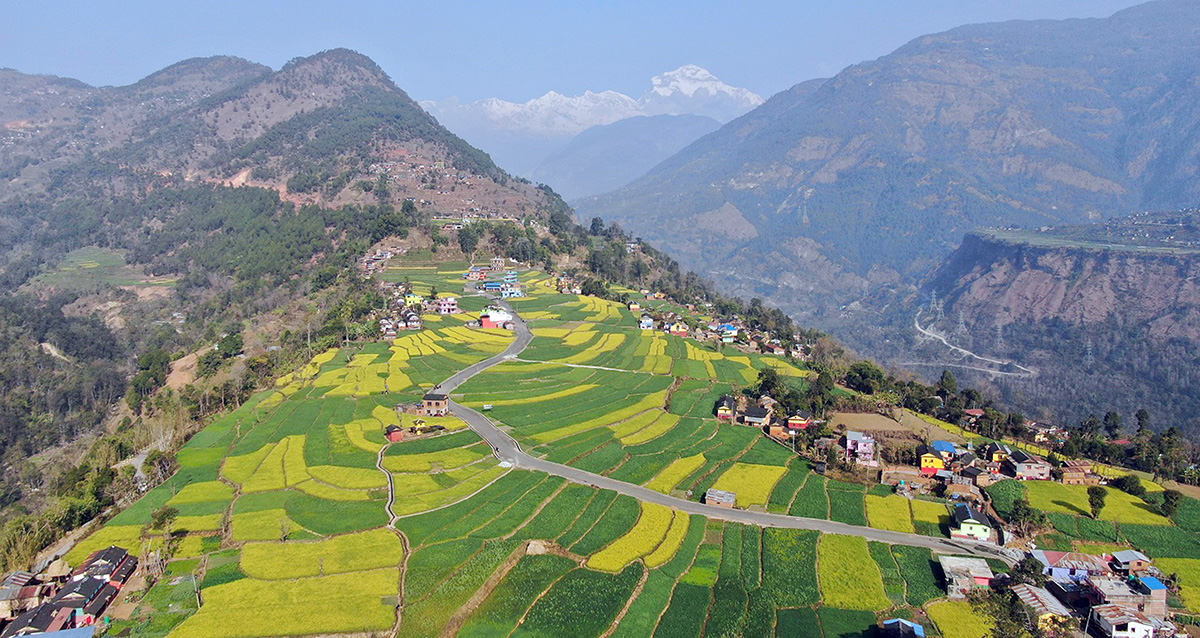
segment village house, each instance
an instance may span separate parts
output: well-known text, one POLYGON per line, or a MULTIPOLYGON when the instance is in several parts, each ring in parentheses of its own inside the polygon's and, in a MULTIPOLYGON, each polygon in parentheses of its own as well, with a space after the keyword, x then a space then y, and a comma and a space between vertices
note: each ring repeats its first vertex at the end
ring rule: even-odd
POLYGON ((1049 632, 1066 625, 1073 617, 1072 612, 1046 589, 1022 583, 1013 586, 1011 590, 1025 606, 1029 608, 1036 618, 1037 626, 1044 632, 1049 632))
POLYGON ((732 420, 736 415, 736 411, 737 405, 735 400, 729 395, 723 395, 716 403, 714 410, 716 418, 722 420, 732 420))
POLYGON ((968 425, 975 425, 979 419, 985 416, 986 412, 982 409, 966 409, 964 411, 965 419, 968 425))
POLYGON ((816 420, 810 412, 804 411, 800 411, 788 417, 786 425, 790 430, 805 430, 816 424, 816 420))
POLYGON ((710 488, 706 491, 704 499, 705 504, 731 509, 734 508, 736 501, 736 494, 732 492, 710 488))
POLYGON ((1149 618, 1135 610, 1116 604, 1106 604, 1092 607, 1090 614, 1090 623, 1104 636, 1111 638, 1153 638, 1156 625, 1149 618))
POLYGON ((1062 483, 1066 485, 1088 485, 1086 486, 1100 485, 1102 478, 1092 472, 1093 465, 1091 461, 1075 459, 1064 461, 1061 468, 1062 474, 1062 483))
POLYGON ((1126 580, 1107 575, 1098 575, 1087 578, 1086 584, 1090 587, 1090 599, 1100 604, 1118 604, 1155 618, 1166 618, 1168 611, 1167 596, 1168 592, 1167 587, 1156 578, 1148 576, 1126 580))
POLYGON ((960 504, 955 507, 952 518, 951 538, 971 539, 981 541, 993 541, 993 530, 987 515, 974 508, 964 504, 960 504))
POLYGON ((1011 453, 1011 448, 1003 444, 991 442, 976 450, 976 456, 986 462, 999 464, 1004 462, 1011 453))
POLYGON ((491 270, 503 270, 505 267, 505 259, 496 255, 491 261, 491 270))
POLYGON ((680 321, 676 321, 669 325, 668 331, 672 335, 682 337, 686 337, 689 329, 687 325, 680 321))
POLYGON ((643 330, 652 330, 655 328, 655 324, 654 320, 652 316, 648 314, 642 314, 639 323, 639 328, 643 330))
POLYGON ((1009 454, 1005 464, 1008 471, 1011 475, 1020 480, 1050 480, 1051 465, 1039 457, 1019 449, 1015 449, 1009 454))
POLYGON ((871 435, 855 431, 847 431, 845 435, 844 448, 845 446, 846 461, 869 467, 878 467, 879 463, 875 455, 876 447, 875 440, 871 435))
POLYGON ((384 435, 387 441, 393 443, 403 442, 404 429, 396 425, 389 425, 385 428, 384 435))
POLYGON ((525 296, 524 290, 519 287, 512 287, 508 288, 502 289, 501 294, 501 298, 520 298, 525 296))
POLYGON ((1068 552, 1041 550, 1034 550, 1031 555, 1044 565, 1043 573, 1055 580, 1061 580, 1082 581, 1092 576, 1104 575, 1109 573, 1109 567, 1107 561, 1101 556, 1076 552, 1068 552))
POLYGON ((966 484, 972 485, 978 488, 986 488, 994 482, 991 474, 983 469, 973 466, 963 468, 958 474, 966 484))
POLYGON ((1059 445, 1065 443, 1069 437, 1069 433, 1063 428, 1058 426, 1036 422, 1028 421, 1025 425, 1028 430, 1032 433, 1035 442, 1046 445, 1059 445))
POLYGON ((511 328, 514 317, 511 313, 500 308, 488 307, 480 317, 480 326, 483 328, 511 328))
POLYGON ((986 561, 981 558, 950 556, 942 556, 938 557, 945 579, 945 583, 948 597, 952 599, 963 599, 972 591, 978 589, 985 589, 990 586, 993 574, 986 561))
POLYGON ((927 475, 932 475, 945 469, 945 462, 941 454, 929 446, 925 445, 917 446, 916 453, 921 473, 927 475))
POLYGON ((717 330, 721 336, 722 342, 727 343, 733 343, 737 338, 739 331, 738 327, 728 323, 718 325, 717 330))
POLYGON ((425 299, 423 296, 413 293, 407 293, 404 298, 404 305, 407 307, 415 307, 419 308, 423 306, 425 299))
POLYGON ((422 404, 422 411, 427 416, 444 416, 449 412, 448 400, 448 396, 444 394, 430 393, 423 396, 422 404))
POLYGON ((441 315, 457 314, 459 312, 458 301, 456 297, 439 297, 436 301, 436 312, 441 315))
POLYGON ((418 313, 409 311, 405 313, 403 317, 406 329, 411 330, 420 330, 422 327, 422 321, 418 313))
POLYGON ((772 414, 772 409, 757 406, 753 406, 746 409, 742 416, 743 424, 760 427, 766 425, 770 421, 772 414))
POLYGON ((943 461, 948 465, 953 458, 958 454, 958 448, 954 443, 943 440, 935 440, 928 445, 942 457, 943 461))
POLYGON ((42 604, 50 599, 54 592, 54 586, 49 584, 34 584, 17 587, 0 588, 0 621, 13 618, 42 604))
POLYGON ((642 308, 640 304, 636 301, 632 301, 628 303, 628 308, 631 312, 636 313, 641 312, 642 308))
POLYGON ((1136 575, 1148 571, 1151 566, 1151 560, 1146 555, 1139 551, 1135 550, 1123 550, 1112 554, 1113 559, 1111 563, 1116 570, 1127 575, 1136 575))
POLYGON ((923 638, 926 636, 924 626, 906 619, 892 618, 883 621, 881 631, 882 638, 923 638))

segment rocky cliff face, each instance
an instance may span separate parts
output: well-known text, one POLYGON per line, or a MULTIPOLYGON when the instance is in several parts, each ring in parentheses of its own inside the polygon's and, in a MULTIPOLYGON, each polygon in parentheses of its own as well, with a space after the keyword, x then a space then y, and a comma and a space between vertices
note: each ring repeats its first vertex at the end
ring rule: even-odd
MULTIPOLYGON (((1074 424, 1090 415, 1116 410, 1129 420, 1137 409, 1149 409, 1158 429, 1174 425, 1200 436, 1200 319, 1200 252, 1195 249, 1114 245, 1107 248, 1050 237, 1048 241, 1023 241, 971 233, 926 284, 926 298, 942 299, 942 312, 921 310, 924 323, 956 344, 985 356, 1012 361, 1037 371, 1036 376, 998 376, 954 368, 970 384, 990 388, 1030 417, 1074 424)), ((934 341, 917 342, 906 356, 952 365, 958 362, 934 341)))
POLYGON ((1128 326, 1142 326, 1151 338, 1200 340, 1200 255, 1171 254, 1069 247, 1043 247, 1002 240, 980 234, 971 234, 936 274, 931 285, 955 312, 961 309, 968 323, 1007 326, 1011 324, 1056 321, 1082 326, 1112 323, 1128 326))

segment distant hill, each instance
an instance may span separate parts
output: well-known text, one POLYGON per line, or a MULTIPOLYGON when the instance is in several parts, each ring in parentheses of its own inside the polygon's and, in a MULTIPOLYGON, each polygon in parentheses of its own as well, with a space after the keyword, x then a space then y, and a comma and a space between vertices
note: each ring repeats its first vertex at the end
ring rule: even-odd
POLYGON ((1012 22, 967 26, 916 39, 887 56, 850 67, 829 80, 802 83, 679 152, 627 187, 576 203, 581 218, 601 215, 668 249, 688 267, 700 268, 734 292, 764 295, 788 310, 824 322, 878 285, 917 281, 954 248, 964 233, 980 227, 1058 225, 1126 214, 1140 209, 1188 206, 1200 198, 1200 182, 1191 174, 1200 151, 1200 88, 1200 5, 1192 1, 1164 0, 1128 9, 1105 19, 1012 22))
MULTIPOLYGON (((84 160, 144 175, 170 175, 231 185, 256 185, 274 189, 295 203, 348 204, 414 198, 425 207, 447 215, 481 211, 518 216, 563 207, 560 200, 501 171, 487 155, 441 127, 366 56, 340 48, 292 61, 277 71, 236 58, 223 57, 191 60, 171 66, 128 87, 93 88, 76 81, 3 71, 7 86, 18 87, 1 97, 0 174, 8 178, 0 198, 41 191, 52 183, 51 172, 84 160), (374 190, 382 175, 387 188, 374 190)), ((84 172, 96 175, 95 166, 84 172)))
POLYGON ((710 117, 691 115, 658 115, 631 117, 611 124, 593 126, 573 138, 566 147, 547 158, 527 175, 531 180, 548 185, 568 200, 611 191, 632 181, 689 144, 720 127, 720 122, 710 117))

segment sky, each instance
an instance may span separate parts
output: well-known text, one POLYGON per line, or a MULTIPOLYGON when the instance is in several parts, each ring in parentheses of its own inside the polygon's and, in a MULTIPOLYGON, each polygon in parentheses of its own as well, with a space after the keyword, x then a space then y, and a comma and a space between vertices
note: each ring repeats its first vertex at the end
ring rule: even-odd
POLYGON ((347 0, 333 2, 254 0, 191 2, 132 0, 3 0, 0 4, 0 68, 72 77, 94 85, 126 85, 184 58, 231 54, 277 68, 293 58, 336 47, 352 48, 372 58, 413 98, 473 100, 494 97, 521 102, 553 90, 572 96, 588 90, 616 90, 637 97, 650 88, 650 77, 689 63, 705 67, 726 83, 751 89, 765 97, 808 79, 831 76, 848 65, 882 56, 915 37, 965 24, 1006 20, 1102 17, 1140 2, 1129 0, 850 0, 837 1, 777 0, 735 2, 731 0, 478 1, 444 0, 407 1, 347 0))

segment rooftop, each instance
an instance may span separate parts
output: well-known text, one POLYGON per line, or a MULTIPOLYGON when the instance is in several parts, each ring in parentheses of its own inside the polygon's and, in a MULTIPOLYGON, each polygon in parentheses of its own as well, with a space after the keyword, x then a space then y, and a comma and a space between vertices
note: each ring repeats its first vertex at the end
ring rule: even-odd
POLYGON ((732 492, 711 488, 706 491, 705 498, 705 503, 736 503, 736 494, 732 492))
POLYGON ((956 576, 966 576, 972 578, 984 578, 991 579, 993 574, 986 561, 981 558, 950 556, 939 556, 938 559, 947 578, 952 578, 956 576))
POLYGON ((1056 598, 1045 589, 1025 584, 1019 584, 1012 587, 1012 590, 1024 604, 1030 607, 1037 615, 1050 614, 1061 616, 1071 616, 1071 612, 1056 598))

